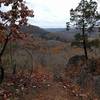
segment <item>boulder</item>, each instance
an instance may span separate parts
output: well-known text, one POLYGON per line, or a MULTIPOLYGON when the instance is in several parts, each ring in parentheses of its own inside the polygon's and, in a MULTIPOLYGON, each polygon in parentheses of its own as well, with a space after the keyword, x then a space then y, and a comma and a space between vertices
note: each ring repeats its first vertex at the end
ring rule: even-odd
POLYGON ((100 98, 100 75, 98 76, 96 76, 94 80, 95 84, 94 86, 95 90, 95 92, 100 98))
POLYGON ((81 63, 79 62, 84 62, 85 60, 85 56, 83 55, 74 55, 76 56, 72 56, 69 60, 67 65, 74 65, 72 64, 76 65, 79 65, 81 63))

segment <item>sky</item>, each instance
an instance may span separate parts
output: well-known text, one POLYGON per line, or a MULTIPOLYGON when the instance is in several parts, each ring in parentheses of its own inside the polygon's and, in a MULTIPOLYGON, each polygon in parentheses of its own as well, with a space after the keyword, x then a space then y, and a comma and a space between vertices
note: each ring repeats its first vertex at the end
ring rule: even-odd
MULTIPOLYGON (((29 20, 29 24, 30 22, 31 24, 39 26, 43 28, 62 28, 66 27, 66 21, 67 23, 70 19, 70 12, 69 12, 71 8, 75 8, 78 4, 81 1, 79 0, 26 0, 26 4, 27 4, 29 8, 34 10, 34 14, 35 16, 34 18, 30 18, 29 20)), ((99 2, 100 2, 100 0, 96 0, 99 2)))
POLYGON ((76 6, 78 5, 76 4, 78 4, 80 0, 26 0, 26 2, 29 8, 34 10, 34 16, 35 14, 34 18, 29 19, 29 23, 31 23, 31 24, 39 26, 45 28, 52 28, 50 27, 55 28, 59 28, 59 27, 61 28, 66 27, 66 22, 69 21, 70 17, 70 12, 69 14, 70 9, 76 6))
MULTIPOLYGON (((38 26, 42 28, 65 28, 66 26, 66 22, 70 21, 70 9, 73 8, 77 7, 78 3, 82 0, 25 0, 26 2, 26 4, 29 8, 30 9, 34 10, 34 16, 35 14, 34 18, 29 18, 29 22, 30 24, 38 26)), ((100 11, 100 0, 96 0, 94 1, 98 1, 99 5, 98 5, 99 7, 98 8, 100 11)), ((7 7, 7 8, 2 7, 3 11, 5 9, 8 9, 7 7)))

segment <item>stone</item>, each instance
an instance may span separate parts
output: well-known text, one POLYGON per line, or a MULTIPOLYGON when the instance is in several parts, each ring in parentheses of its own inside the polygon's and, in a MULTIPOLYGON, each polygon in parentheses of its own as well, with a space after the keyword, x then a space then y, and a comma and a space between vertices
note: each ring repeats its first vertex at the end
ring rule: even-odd
POLYGON ((95 87, 95 92, 100 98, 100 75, 96 76, 94 80, 95 82, 95 84, 94 89, 95 87))

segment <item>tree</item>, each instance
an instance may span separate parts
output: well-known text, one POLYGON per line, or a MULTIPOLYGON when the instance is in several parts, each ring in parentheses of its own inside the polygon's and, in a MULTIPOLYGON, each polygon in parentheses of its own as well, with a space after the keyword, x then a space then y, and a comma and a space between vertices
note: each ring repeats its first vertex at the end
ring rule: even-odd
POLYGON ((26 25, 28 20, 27 17, 33 17, 34 15, 33 16, 33 11, 28 9, 28 7, 26 6, 24 1, 22 0, 0 0, 0 7, 4 6, 8 7, 11 6, 11 9, 7 11, 4 11, 6 12, 0 10, 0 20, 1 18, 0 23, 0 28, 1 34, 2 32, 5 34, 2 34, 2 37, 0 33, 0 40, 2 40, 3 44, 2 43, 2 48, 0 50, 0 73, 1 71, 0 78, 0 84, 4 78, 4 69, 2 63, 2 57, 6 48, 7 45, 9 41, 10 40, 14 38, 23 38, 19 35, 21 35, 21 33, 19 29, 20 29, 20 26, 25 25, 26 25))
POLYGON ((70 22, 66 22, 66 30, 69 31, 70 27, 70 22))
MULTIPOLYGON (((83 47, 82 43, 83 44, 82 42, 83 38, 82 34, 78 33, 77 32, 74 36, 74 40, 71 44, 71 46, 82 47, 83 47)), ((88 40, 88 38, 86 34, 85 35, 86 43, 88 40)))
POLYGON ((76 26, 81 30, 83 39, 83 44, 84 52, 86 60, 88 59, 87 49, 86 44, 86 37, 85 37, 87 33, 87 30, 92 29, 94 26, 97 20, 100 19, 99 13, 97 11, 97 2, 96 2, 92 0, 88 1, 86 0, 81 0, 81 1, 78 6, 74 9, 71 9, 70 12, 71 19, 70 17, 71 23, 72 21, 75 25, 76 26))

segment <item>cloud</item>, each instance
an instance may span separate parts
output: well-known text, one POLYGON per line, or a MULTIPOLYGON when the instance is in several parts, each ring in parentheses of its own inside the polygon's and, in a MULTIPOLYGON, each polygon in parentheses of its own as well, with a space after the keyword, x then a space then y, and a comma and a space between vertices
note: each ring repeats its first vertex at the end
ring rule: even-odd
MULTIPOLYGON (((66 26, 65 24, 67 20, 68 22, 70 18, 70 14, 69 12, 71 8, 75 8, 78 4, 80 1, 81 0, 26 0, 26 4, 27 4, 29 8, 34 10, 35 17, 33 18, 29 18, 29 23, 42 27, 64 27, 66 26)), ((98 0, 99 1, 99 5, 98 9, 100 9, 100 1, 98 0)), ((7 8, 3 8, 1 9, 5 9, 7 8)))
MULTIPOLYGON (((30 8, 34 9, 35 13, 34 12, 35 16, 33 20, 32 18, 30 22, 35 24, 41 27, 65 27, 65 24, 68 19, 69 21, 69 11, 71 8, 72 6, 73 8, 73 3, 71 1, 72 1, 74 0, 70 0, 70 2, 69 1, 65 0, 38 0, 34 1, 30 0, 27 0, 27 4, 28 4, 30 8)), ((75 0, 78 1, 80 0, 75 0)))

